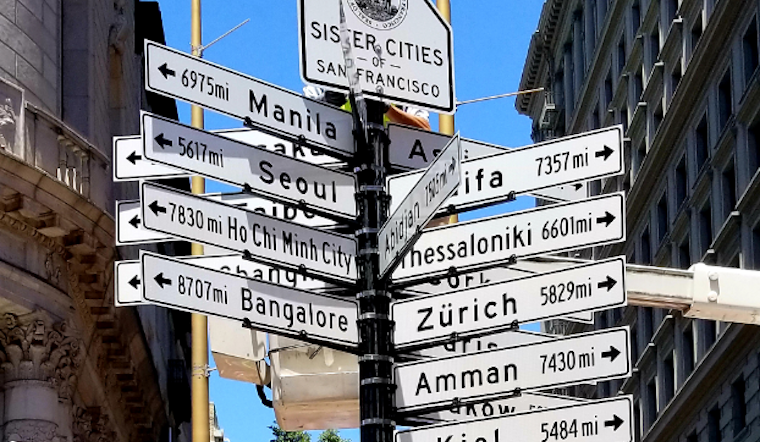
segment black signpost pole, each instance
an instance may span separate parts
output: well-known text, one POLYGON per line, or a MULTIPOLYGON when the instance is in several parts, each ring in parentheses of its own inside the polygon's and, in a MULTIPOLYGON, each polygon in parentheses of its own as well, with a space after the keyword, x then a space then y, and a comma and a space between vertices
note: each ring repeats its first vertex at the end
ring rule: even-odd
POLYGON ((384 106, 381 102, 367 101, 367 130, 357 127, 355 133, 357 144, 357 163, 356 168, 359 188, 356 195, 361 228, 357 233, 359 249, 360 277, 358 298, 360 306, 360 315, 358 323, 360 340, 359 351, 361 442, 392 442, 395 425, 393 413, 395 387, 393 376, 393 322, 390 317, 391 296, 379 278, 379 255, 378 230, 388 217, 389 197, 385 192, 386 156, 389 141, 383 123, 384 106), (368 134, 368 139, 364 142, 364 133, 368 134))

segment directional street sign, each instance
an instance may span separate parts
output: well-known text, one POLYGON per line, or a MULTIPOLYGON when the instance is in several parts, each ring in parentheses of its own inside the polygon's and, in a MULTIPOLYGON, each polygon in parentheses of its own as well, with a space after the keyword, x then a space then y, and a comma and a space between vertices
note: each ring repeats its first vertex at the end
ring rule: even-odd
POLYGON ((577 183, 567 184, 555 187, 542 189, 531 192, 531 195, 540 198, 558 202, 573 201, 586 198, 588 197, 588 187, 586 182, 579 182, 577 183))
POLYGON ((392 314, 396 325, 394 334, 396 349, 400 351, 410 347, 421 347, 437 342, 441 343, 451 339, 452 334, 463 337, 493 333, 509 328, 511 323, 525 324, 581 312, 594 311, 625 306, 627 301, 624 281, 625 273, 625 259, 621 257, 572 268, 466 290, 396 301, 392 303, 392 314))
POLYGON ((395 442, 505 442, 514 441, 537 442, 575 441, 592 442, 633 442, 632 396, 621 396, 613 398, 549 409, 530 411, 517 414, 464 422, 443 424, 410 429, 396 433, 395 442))
POLYGON ((288 203, 299 204, 303 208, 332 217, 339 215, 351 219, 356 218, 356 204, 354 196, 356 189, 356 178, 352 175, 329 169, 238 142, 227 138, 174 122, 159 116, 143 113, 141 120, 145 157, 161 164, 172 165, 229 184, 247 188, 265 197, 288 203))
POLYGON ((142 244, 158 242, 175 241, 176 239, 168 235, 146 229, 142 226, 142 215, 141 205, 139 200, 116 201, 116 245, 121 246, 142 244))
POLYGON ((512 415, 516 413, 555 408, 565 406, 589 403, 588 399, 565 396, 536 392, 522 394, 518 397, 457 407, 447 410, 425 414, 421 418, 429 423, 444 422, 454 422, 466 420, 512 415))
POLYGON ((115 277, 115 287, 114 302, 116 307, 124 306, 145 305, 146 303, 143 297, 142 276, 138 259, 128 261, 117 261, 114 263, 115 277))
POLYGON ((215 201, 211 201, 167 187, 145 182, 141 185, 142 219, 146 228, 191 241, 241 253, 254 260, 329 280, 354 284, 357 278, 356 254, 357 250, 356 240, 352 237, 314 229, 215 201))
POLYGON ((250 123, 273 134, 292 141, 302 140, 306 144, 323 149, 340 156, 351 156, 355 151, 353 136, 353 123, 351 114, 333 106, 311 99, 176 50, 146 40, 145 44, 146 64, 146 90, 189 102, 240 119, 250 119, 250 123))
POLYGON ((625 240, 625 201, 622 193, 614 193, 576 202, 564 203, 467 222, 427 229, 406 255, 392 275, 393 282, 410 285, 417 281, 450 274, 452 267, 458 274, 476 271, 505 261, 612 243, 625 240))
MULTIPOLYGON (((449 199, 447 206, 452 206, 459 210, 491 204, 507 199, 511 193, 517 194, 530 193, 542 189, 622 174, 624 170, 622 146, 622 125, 607 128, 554 140, 518 149, 509 149, 502 153, 463 162, 463 181, 460 189, 455 196, 449 199)), ((395 201, 401 201, 423 173, 419 171, 389 177, 387 181, 389 192, 395 201)), ((391 211, 395 210, 396 205, 392 204, 391 211)))
POLYGON ((396 406, 400 412, 451 405, 456 400, 459 405, 463 405, 507 397, 517 389, 521 391, 542 390, 591 381, 601 381, 628 377, 631 373, 629 328, 623 327, 559 338, 553 341, 482 352, 468 355, 399 364, 394 368, 397 387, 396 406))
POLYGON ((379 268, 380 278, 384 276, 398 261, 419 236, 424 226, 430 221, 441 206, 459 186, 461 178, 461 143, 458 133, 451 139, 449 143, 427 169, 423 175, 382 227, 377 235, 380 248, 379 259, 379 268))
MULTIPOLYGON (((452 113, 455 107, 452 29, 428 0, 400 0, 388 1, 342 0, 359 82, 363 92, 370 97, 386 99, 439 112, 452 113)), ((331 0, 299 0, 299 38, 301 75, 305 82, 335 89, 347 90, 349 84, 341 46, 339 2, 331 0)))
POLYGON ((144 158, 142 144, 139 136, 123 136, 113 138, 113 179, 115 182, 128 181, 134 181, 140 179, 150 179, 184 177, 191 175, 187 172, 173 167, 154 163, 144 158))
POLYGON ((292 337, 311 342, 320 343, 325 342, 354 348, 358 343, 358 331, 356 324, 358 317, 358 306, 355 300, 311 293, 210 269, 159 255, 142 252, 141 261, 145 300, 153 304, 176 309, 242 321, 247 319, 255 329, 292 337))
POLYGON ((487 350, 491 350, 510 347, 532 343, 552 341, 558 336, 544 333, 516 329, 487 335, 475 337, 465 337, 455 342, 450 342, 437 346, 430 346, 411 352, 411 355, 428 358, 437 358, 469 354, 487 350))

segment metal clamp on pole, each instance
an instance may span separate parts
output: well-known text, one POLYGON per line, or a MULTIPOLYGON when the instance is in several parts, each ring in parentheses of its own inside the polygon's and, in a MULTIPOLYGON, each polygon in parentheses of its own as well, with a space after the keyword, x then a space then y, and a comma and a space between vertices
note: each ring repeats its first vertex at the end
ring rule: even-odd
POLYGON ((369 354, 365 354, 358 358, 359 362, 377 362, 379 361, 393 363, 395 359, 391 356, 385 355, 369 354))
POLYGON ((391 299, 392 297, 391 293, 387 291, 371 290, 365 290, 357 294, 357 299, 361 299, 375 297, 377 296, 391 299))
POLYGON ((393 379, 386 378, 380 377, 373 377, 371 378, 365 378, 360 381, 360 385, 364 386, 369 385, 391 385, 395 386, 393 379))
POLYGON ((396 422, 392 420, 387 419, 383 419, 373 418, 371 419, 365 419, 361 421, 361 425, 363 426, 374 425, 381 426, 394 427, 396 426, 396 422))

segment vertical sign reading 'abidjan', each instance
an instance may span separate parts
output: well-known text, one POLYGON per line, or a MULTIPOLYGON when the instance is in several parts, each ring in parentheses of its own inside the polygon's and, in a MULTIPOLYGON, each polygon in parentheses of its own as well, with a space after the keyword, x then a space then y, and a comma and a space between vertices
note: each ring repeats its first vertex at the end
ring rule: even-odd
POLYGON ((343 90, 348 89, 349 83, 341 46, 340 25, 340 1, 343 5, 358 82, 364 94, 376 98, 386 98, 396 102, 425 108, 438 112, 452 113, 455 107, 453 56, 453 43, 451 27, 440 15, 430 0, 299 0, 299 33, 301 74, 305 82, 343 90))

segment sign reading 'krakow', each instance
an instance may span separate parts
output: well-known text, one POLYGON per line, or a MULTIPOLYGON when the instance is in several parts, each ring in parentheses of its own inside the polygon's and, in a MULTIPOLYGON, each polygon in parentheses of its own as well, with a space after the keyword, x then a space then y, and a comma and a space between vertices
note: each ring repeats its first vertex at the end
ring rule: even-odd
POLYGON ((317 342, 324 341, 355 346, 358 342, 358 330, 355 324, 358 317, 358 307, 356 301, 311 293, 247 278, 194 265, 186 261, 174 260, 158 255, 141 252, 141 268, 145 286, 144 297, 149 303, 176 309, 237 320, 248 319, 254 328, 317 342))
POLYGON ((625 240, 625 228, 624 217, 625 201, 622 193, 615 193, 581 201, 554 205, 452 225, 426 229, 392 274, 393 283, 414 283, 415 279, 440 276, 450 272, 452 268, 461 273, 475 271, 512 258, 523 258, 605 244, 625 240))
POLYGON ((218 202, 212 201, 167 187, 145 182, 141 187, 142 216, 145 227, 180 238, 249 255, 251 259, 289 269, 302 270, 310 275, 319 275, 328 280, 354 283, 357 278, 356 253, 356 240, 347 236, 307 227, 218 202))
POLYGON ((187 54, 146 40, 145 44, 146 64, 146 90, 189 102, 240 119, 249 118, 254 125, 291 140, 297 140, 301 135, 306 142, 343 156, 350 156, 356 151, 352 134, 353 126, 351 114, 324 103, 306 98, 300 95, 187 54))
MULTIPOLYGON (((383 98, 440 112, 453 112, 455 106, 452 31, 429 0, 398 0, 390 1, 342 0, 359 84, 363 92, 370 97, 383 98)), ((304 81, 332 88, 346 89, 349 83, 341 46, 340 24, 340 4, 335 0, 299 0, 299 33, 301 72, 304 81)))

